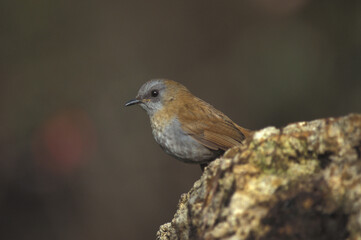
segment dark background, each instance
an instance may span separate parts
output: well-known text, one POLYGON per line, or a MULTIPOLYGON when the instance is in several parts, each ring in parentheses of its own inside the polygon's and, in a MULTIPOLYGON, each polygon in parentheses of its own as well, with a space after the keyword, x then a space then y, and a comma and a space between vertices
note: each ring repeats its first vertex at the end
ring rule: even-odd
POLYGON ((242 126, 253 129, 258 129, 271 125, 280 126, 293 122, 361 112, 361 1, 261 0, 225 1, 43 1, 4 1, 0 2, 0 192, 0 239, 88 239, 154 239, 158 226, 172 219, 180 195, 188 191, 201 174, 199 166, 184 164, 166 155, 153 140, 147 114, 138 107, 124 109, 124 103, 135 96, 140 86, 151 78, 167 77, 183 83, 196 95, 217 107, 242 126))

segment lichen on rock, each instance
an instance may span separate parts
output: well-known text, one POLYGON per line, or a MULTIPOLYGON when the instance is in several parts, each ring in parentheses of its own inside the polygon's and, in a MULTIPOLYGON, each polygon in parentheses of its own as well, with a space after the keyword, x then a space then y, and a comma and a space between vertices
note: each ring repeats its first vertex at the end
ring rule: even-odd
POLYGON ((220 158, 212 162, 189 192, 181 196, 176 214, 170 223, 162 225, 157 234, 157 240, 214 239, 236 240, 241 239, 361 239, 361 114, 351 114, 345 117, 322 119, 309 122, 294 123, 282 128, 269 127, 255 132, 244 145, 230 149, 220 158))

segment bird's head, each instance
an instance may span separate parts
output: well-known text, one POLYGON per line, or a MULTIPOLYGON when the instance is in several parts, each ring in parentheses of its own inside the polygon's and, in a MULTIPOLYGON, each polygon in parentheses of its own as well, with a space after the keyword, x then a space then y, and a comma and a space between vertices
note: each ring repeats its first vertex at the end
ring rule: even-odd
POLYGON ((150 117, 155 113, 160 110, 166 105, 170 102, 176 100, 178 95, 182 92, 184 93, 188 91, 184 86, 176 82, 171 80, 161 79, 153 79, 143 84, 139 90, 137 95, 135 99, 128 101, 124 106, 130 106, 135 104, 139 104, 148 114, 150 117))

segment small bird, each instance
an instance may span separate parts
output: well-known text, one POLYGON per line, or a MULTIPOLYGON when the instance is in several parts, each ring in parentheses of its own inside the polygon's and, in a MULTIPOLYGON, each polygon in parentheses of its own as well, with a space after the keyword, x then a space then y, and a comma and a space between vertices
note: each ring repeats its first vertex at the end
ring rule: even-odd
POLYGON ((135 99, 128 101, 124 106, 130 106, 138 103, 149 115, 153 135, 156 141, 162 148, 167 153, 183 162, 200 164, 202 169, 211 161, 222 155, 224 151, 234 146, 239 145, 250 135, 250 130, 240 127, 224 114, 206 102, 194 96, 186 87, 181 84, 171 80, 161 79, 154 79, 147 82, 141 86, 135 99))

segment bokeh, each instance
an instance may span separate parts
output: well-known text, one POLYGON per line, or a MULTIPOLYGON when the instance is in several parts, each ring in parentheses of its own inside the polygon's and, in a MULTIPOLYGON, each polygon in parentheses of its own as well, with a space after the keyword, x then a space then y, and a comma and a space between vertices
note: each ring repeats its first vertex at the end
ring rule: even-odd
POLYGON ((188 191, 201 174, 199 166, 184 164, 165 154, 152 138, 148 117, 140 107, 124 108, 124 103, 135 96, 140 86, 151 78, 168 78, 181 82, 196 95, 218 108, 243 127, 257 129, 272 125, 279 127, 292 122, 339 116, 354 112, 361 112, 361 1, 263 0, 227 1, 47 1, 4 0, 0 2, 0 111, 0 239, 67 239, 71 240, 122 239, 154 239, 158 226, 172 219, 180 194, 188 191))

